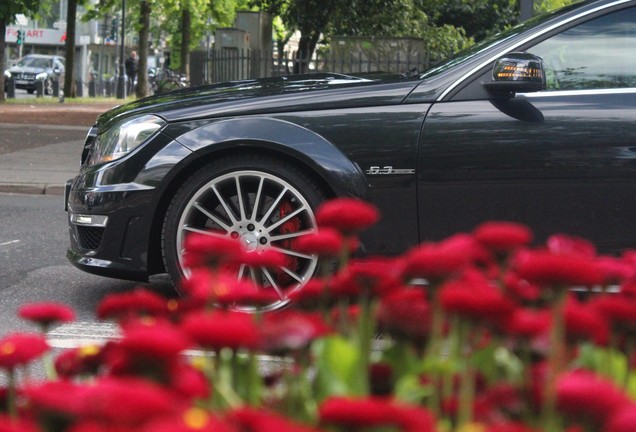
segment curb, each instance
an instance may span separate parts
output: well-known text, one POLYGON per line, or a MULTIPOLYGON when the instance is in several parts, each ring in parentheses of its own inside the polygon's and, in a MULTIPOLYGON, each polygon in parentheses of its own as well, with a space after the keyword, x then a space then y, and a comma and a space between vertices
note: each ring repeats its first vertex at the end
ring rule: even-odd
POLYGON ((46 195, 63 196, 65 192, 65 186, 56 184, 20 184, 0 183, 0 193, 17 194, 46 195))

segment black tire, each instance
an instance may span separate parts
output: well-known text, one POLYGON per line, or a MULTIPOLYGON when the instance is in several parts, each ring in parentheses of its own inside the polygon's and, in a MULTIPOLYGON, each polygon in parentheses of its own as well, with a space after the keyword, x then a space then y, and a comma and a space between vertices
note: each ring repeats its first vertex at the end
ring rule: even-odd
MULTIPOLYGON (((188 232, 221 231, 222 235, 237 238, 250 250, 272 247, 281 251, 288 257, 289 265, 276 271, 259 268, 240 268, 238 277, 254 280, 267 289, 273 289, 278 295, 278 300, 258 310, 274 310, 287 304, 289 293, 300 289, 308 282, 318 266, 317 257, 294 252, 294 239, 316 231, 315 209, 326 198, 323 192, 313 181, 294 165, 263 155, 246 154, 224 157, 209 164, 189 177, 175 194, 167 210, 162 232, 162 246, 164 263, 169 274, 177 286, 182 278, 188 278, 189 270, 183 266, 182 244, 188 232)), ((250 311, 255 308, 244 305, 237 305, 237 309, 250 311)))

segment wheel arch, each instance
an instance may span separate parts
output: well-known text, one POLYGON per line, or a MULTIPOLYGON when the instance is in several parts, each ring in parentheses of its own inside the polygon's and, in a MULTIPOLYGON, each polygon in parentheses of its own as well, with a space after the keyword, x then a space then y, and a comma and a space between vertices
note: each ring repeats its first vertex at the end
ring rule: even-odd
POLYGON ((368 189, 368 184, 363 171, 334 146, 326 140, 313 132, 292 123, 275 119, 263 118, 249 121, 225 120, 188 132, 175 140, 194 152, 179 163, 170 180, 160 193, 160 197, 156 207, 152 222, 149 249, 148 263, 149 275, 164 271, 161 249, 161 231, 164 219, 172 197, 192 174, 207 165, 212 159, 246 153, 274 158, 298 167, 322 188, 328 197, 345 196, 365 197, 368 189), (282 127, 287 130, 275 130, 282 127))

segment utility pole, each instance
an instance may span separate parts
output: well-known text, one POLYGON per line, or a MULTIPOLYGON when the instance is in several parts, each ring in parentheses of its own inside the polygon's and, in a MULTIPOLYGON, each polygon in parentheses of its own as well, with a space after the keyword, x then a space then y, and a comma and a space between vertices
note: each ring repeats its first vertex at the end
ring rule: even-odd
POLYGON ((117 88, 116 95, 117 99, 126 99, 126 85, 125 62, 125 24, 126 4, 126 0, 122 0, 122 8, 121 31, 120 51, 119 60, 119 74, 117 84, 117 88))
POLYGON ((533 15, 534 4, 534 0, 519 0, 520 12, 520 21, 524 21, 530 19, 533 15))

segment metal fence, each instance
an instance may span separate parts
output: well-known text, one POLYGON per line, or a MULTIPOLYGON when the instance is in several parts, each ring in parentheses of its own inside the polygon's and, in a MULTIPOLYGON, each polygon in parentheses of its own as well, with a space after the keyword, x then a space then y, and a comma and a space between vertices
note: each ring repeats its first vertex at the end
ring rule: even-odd
POLYGON ((204 51, 193 52, 191 58, 191 85, 237 80, 290 75, 299 73, 326 72, 349 74, 372 73, 404 73, 414 69, 421 71, 426 70, 430 64, 430 59, 419 53, 408 55, 401 52, 371 55, 360 52, 347 55, 338 55, 329 53, 317 55, 309 59, 299 58, 296 52, 277 55, 275 53, 246 49, 211 50, 207 55, 204 51))

